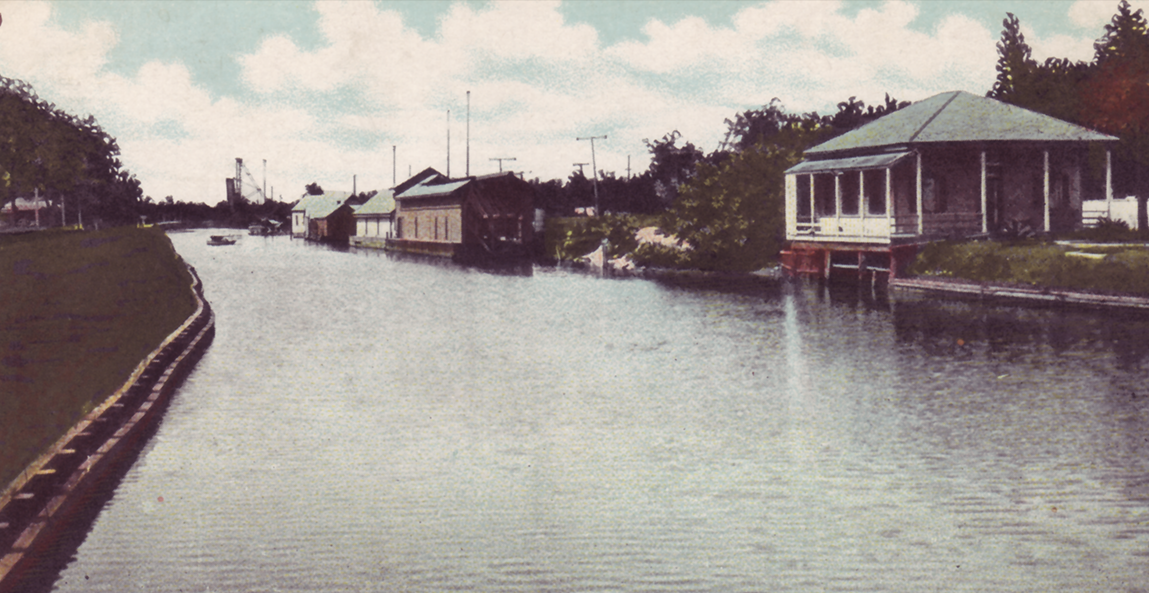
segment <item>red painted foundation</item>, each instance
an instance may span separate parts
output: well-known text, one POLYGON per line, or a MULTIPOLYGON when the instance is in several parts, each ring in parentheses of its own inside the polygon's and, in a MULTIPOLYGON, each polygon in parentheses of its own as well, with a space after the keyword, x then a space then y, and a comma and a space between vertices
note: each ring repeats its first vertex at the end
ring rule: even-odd
POLYGON ((795 242, 781 253, 781 265, 784 272, 791 277, 812 277, 828 279, 864 279, 884 276, 889 279, 896 278, 906 270, 915 256, 919 246, 915 244, 892 245, 864 245, 832 243, 795 242))

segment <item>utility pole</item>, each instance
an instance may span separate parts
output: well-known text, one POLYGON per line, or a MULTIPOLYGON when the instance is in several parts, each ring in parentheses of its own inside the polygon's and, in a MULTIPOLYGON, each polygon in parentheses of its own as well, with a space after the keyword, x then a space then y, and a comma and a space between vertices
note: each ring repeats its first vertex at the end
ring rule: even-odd
POLYGON ((267 159, 262 159, 263 167, 263 174, 262 195, 265 202, 267 199, 267 194, 266 167, 267 159))
POLYGON ((397 145, 393 145, 393 187, 397 185, 397 173, 396 169, 397 161, 397 145))
POLYGON ((467 101, 466 124, 466 155, 465 176, 470 178, 469 169, 469 136, 470 104, 470 92, 469 89, 466 93, 467 101))
POLYGON ((602 214, 597 186, 597 167, 595 157, 594 139, 606 139, 608 135, 601 135, 603 136, 579 137, 575 140, 589 140, 592 148, 592 171, 594 180, 593 185, 595 201, 595 215, 600 216, 602 214))
POLYGON ((499 173, 503 172, 503 168, 502 165, 503 161, 516 161, 516 157, 495 157, 488 160, 495 161, 499 161, 499 173))
POLYGON ((447 125, 447 149, 446 172, 446 176, 449 180, 450 176, 450 110, 447 110, 447 117, 446 121, 447 125))
POLYGON ((631 176, 631 157, 629 154, 627 157, 627 179, 630 180, 631 176))
POLYGON ((585 177, 584 169, 583 167, 588 164, 591 164, 589 163, 573 163, 573 166, 575 166, 579 167, 580 172, 580 176, 581 175, 585 177))

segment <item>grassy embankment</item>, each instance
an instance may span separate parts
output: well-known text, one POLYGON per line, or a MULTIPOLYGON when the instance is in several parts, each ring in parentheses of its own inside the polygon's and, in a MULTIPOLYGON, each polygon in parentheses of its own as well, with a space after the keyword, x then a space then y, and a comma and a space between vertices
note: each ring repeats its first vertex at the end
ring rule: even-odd
POLYGON ((115 228, 97 232, 47 232, 0 236, 0 490, 85 414, 121 386, 142 359, 195 310, 190 277, 167 237, 158 229, 115 228))
POLYGON ((945 277, 986 282, 1109 293, 1149 295, 1149 246, 1142 235, 1127 230, 1110 228, 1088 230, 1068 236, 1060 243, 1036 240, 1004 242, 941 242, 927 245, 918 256, 908 272, 915 275, 945 277))

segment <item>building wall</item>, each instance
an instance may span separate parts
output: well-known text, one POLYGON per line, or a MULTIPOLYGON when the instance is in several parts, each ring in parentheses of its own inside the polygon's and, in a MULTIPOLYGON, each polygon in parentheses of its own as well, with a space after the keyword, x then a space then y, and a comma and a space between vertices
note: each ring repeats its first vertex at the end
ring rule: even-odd
POLYGON ((392 231, 390 217, 384 216, 372 216, 356 217, 356 236, 375 238, 386 238, 392 231))
POLYGON ((402 206, 398 218, 403 222, 397 223, 397 231, 401 230, 400 238, 413 240, 448 243, 461 243, 463 235, 462 230, 462 209, 460 204, 439 204, 413 207, 407 205, 402 206))

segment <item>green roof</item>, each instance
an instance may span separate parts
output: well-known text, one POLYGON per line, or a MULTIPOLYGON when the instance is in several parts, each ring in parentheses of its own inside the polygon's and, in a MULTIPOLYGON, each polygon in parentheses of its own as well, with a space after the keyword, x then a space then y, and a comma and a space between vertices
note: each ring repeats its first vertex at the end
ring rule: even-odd
POLYGON ((395 201, 391 190, 382 190, 356 210, 356 215, 389 214, 395 210, 395 201))
POLYGON ((322 219, 328 216, 345 203, 349 195, 347 192, 335 191, 331 191, 320 195, 311 195, 303 197, 292 209, 293 212, 304 211, 308 218, 322 219))
POLYGON ((951 91, 928 98, 901 109, 806 151, 808 157, 830 153, 901 146, 925 143, 1002 141, 1063 142, 1114 141, 1118 139, 1068 122, 989 98, 962 91, 951 91))

